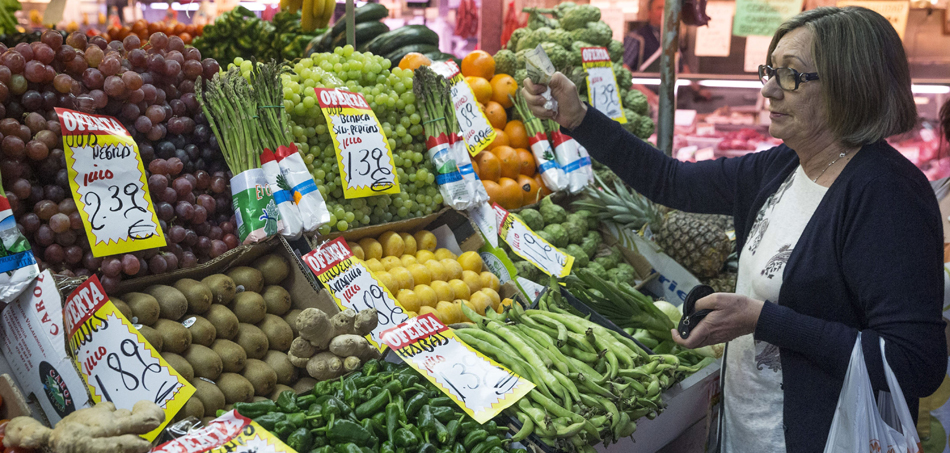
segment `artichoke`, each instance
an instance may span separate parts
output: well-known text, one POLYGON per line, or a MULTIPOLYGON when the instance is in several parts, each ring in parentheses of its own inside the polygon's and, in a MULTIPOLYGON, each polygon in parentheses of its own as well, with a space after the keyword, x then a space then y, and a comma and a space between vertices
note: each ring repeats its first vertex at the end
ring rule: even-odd
POLYGON ((618 87, 621 88, 630 88, 632 85, 632 73, 620 64, 613 64, 613 71, 615 75, 618 87))
POLYGON ((536 266, 527 261, 519 261, 514 264, 517 276, 536 282, 539 280, 539 275, 540 271, 536 266))
POLYGON ((518 42, 533 30, 526 28, 519 28, 514 30, 508 41, 506 45, 506 49, 514 51, 517 49, 518 42))
POLYGON ((571 49, 573 44, 573 40, 571 38, 570 33, 562 29, 558 28, 553 30, 550 36, 550 41, 566 49, 571 49))
POLYGON ((554 67, 559 70, 566 68, 569 64, 570 60, 570 53, 563 47, 552 42, 542 42, 541 46, 547 55, 554 67))
POLYGON ((601 11, 597 7, 585 4, 586 5, 576 5, 567 9, 561 17, 560 24, 563 29, 570 31, 586 27, 588 23, 600 21, 601 17, 601 11))
POLYGON ((648 112, 648 102, 646 97, 640 90, 631 90, 624 96, 623 103, 624 107, 631 110, 639 115, 646 115, 648 112))
POLYGON ((636 135, 642 139, 645 140, 651 136, 655 130, 655 125, 653 120, 649 117, 645 116, 641 116, 640 121, 636 135))
POLYGON ((622 63, 622 60, 624 51, 624 47, 622 42, 614 39, 611 39, 607 46, 607 49, 610 56, 611 61, 617 63, 622 63))
POLYGON ((517 51, 534 49, 543 42, 548 41, 550 35, 553 30, 545 26, 532 31, 518 42, 517 51))
POLYGON ((561 251, 568 254, 574 257, 574 266, 579 267, 586 267, 589 262, 589 258, 586 254, 586 252, 583 248, 576 244, 570 244, 561 251))
POLYGON ((559 27, 559 21, 548 17, 541 13, 554 13, 554 10, 549 10, 534 8, 524 8, 522 12, 529 12, 528 28, 532 30, 536 30, 543 27, 554 29, 559 27))
POLYGON ((540 204, 539 211, 544 221, 545 225, 558 224, 565 222, 568 214, 564 208, 556 204, 554 204, 550 197, 545 197, 540 204))
POLYGON ((578 221, 569 220, 563 223, 562 225, 568 234, 568 242, 571 244, 580 244, 583 239, 587 234, 588 228, 586 220, 576 220, 578 221))
POLYGON ((497 52, 494 56, 495 66, 495 72, 504 74, 513 75, 518 68, 517 63, 517 59, 515 53, 510 50, 502 49, 497 52))
POLYGON ((551 239, 551 244, 559 248, 567 246, 569 240, 569 236, 566 229, 560 224, 553 223, 545 226, 542 231, 548 234, 551 239))
POLYGON ((544 223, 542 216, 537 210, 533 209, 522 209, 517 215, 531 230, 536 231, 543 229, 544 223))
POLYGON ((555 6, 555 15, 561 20, 567 12, 577 6, 577 4, 573 2, 569 1, 564 1, 555 6))

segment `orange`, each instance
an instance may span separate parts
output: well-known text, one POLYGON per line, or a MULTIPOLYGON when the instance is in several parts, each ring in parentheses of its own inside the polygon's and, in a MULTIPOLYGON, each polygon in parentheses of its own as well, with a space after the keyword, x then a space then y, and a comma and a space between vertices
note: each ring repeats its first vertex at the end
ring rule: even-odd
POLYGON ((530 144, 528 140, 526 128, 521 120, 511 120, 504 126, 504 130, 509 139, 510 145, 514 148, 529 148, 530 144))
POLYGON ((522 206, 533 204, 539 200, 539 195, 538 193, 540 188, 536 180, 528 176, 518 174, 517 181, 522 191, 523 200, 522 202, 522 206))
POLYGON ((507 209, 516 209, 522 206, 523 200, 522 189, 516 181, 510 178, 503 178, 505 177, 499 179, 498 185, 499 189, 498 204, 507 209))
POLYGON ((539 191, 541 195, 540 197, 542 198, 552 193, 552 191, 545 185, 542 177, 540 173, 535 176, 535 178, 538 183, 540 188, 539 191))
POLYGON ((474 173, 480 177, 479 168, 478 164, 473 160, 472 161, 472 165, 474 173))
POLYGON ((496 155, 488 151, 482 151, 473 158, 473 163, 477 164, 480 170, 479 177, 484 181, 497 181, 501 174, 501 162, 496 155))
POLYGON ((417 52, 410 52, 404 56, 402 60, 400 60, 398 67, 404 70, 408 69, 410 70, 414 70, 421 66, 430 66, 432 62, 429 58, 417 52))
POLYGON ((481 50, 476 50, 466 56, 462 59, 461 70, 462 75, 468 77, 472 76, 477 77, 481 77, 485 79, 490 79, 494 76, 495 70, 495 62, 492 56, 488 52, 481 50))
POLYGON ((477 102, 481 104, 486 104, 491 100, 492 94, 492 88, 490 83, 486 79, 479 77, 465 77, 466 82, 468 83, 472 90, 477 102))
POLYGON ((499 197, 500 193, 500 189, 499 185, 495 181, 487 180, 483 179, 482 182, 487 194, 489 197, 489 203, 493 203, 498 202, 499 197))
POLYGON ((520 158, 516 150, 508 146, 500 146, 492 149, 491 152, 497 156, 501 163, 500 177, 515 179, 520 174, 521 166, 520 158))
POLYGON ((509 139, 506 133, 502 130, 496 128, 495 130, 496 136, 494 140, 485 148, 489 150, 499 146, 509 146, 509 139))
POLYGON ((521 165, 520 174, 533 177, 535 174, 537 165, 533 155, 529 150, 522 148, 517 148, 516 150, 518 154, 521 161, 521 165))
POLYGON ((493 91, 492 100, 507 108, 514 106, 509 96, 515 96, 518 86, 514 78, 509 75, 503 74, 496 74, 490 81, 493 91))
POLYGON ((493 127, 499 129, 505 128, 507 123, 507 115, 504 107, 496 101, 489 101, 484 109, 486 116, 493 127))

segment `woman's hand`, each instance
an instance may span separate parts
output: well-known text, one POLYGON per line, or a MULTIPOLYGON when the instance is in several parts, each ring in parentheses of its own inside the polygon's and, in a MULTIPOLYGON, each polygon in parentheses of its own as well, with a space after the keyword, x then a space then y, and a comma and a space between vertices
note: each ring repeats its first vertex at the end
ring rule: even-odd
POLYGON ((713 310, 692 329, 688 339, 681 338, 677 330, 672 330, 673 339, 678 344, 686 348, 693 349, 705 346, 727 342, 740 336, 753 333, 764 303, 741 295, 729 293, 716 293, 698 300, 696 304, 696 311, 707 309, 713 310))
POLYGON ((560 125, 571 131, 580 125, 586 113, 587 108, 578 95, 576 86, 565 76, 559 72, 555 72, 548 86, 551 90, 551 96, 559 104, 557 113, 543 107, 546 101, 542 95, 545 91, 546 86, 532 83, 529 79, 525 79, 522 93, 531 112, 539 119, 553 119, 560 125))

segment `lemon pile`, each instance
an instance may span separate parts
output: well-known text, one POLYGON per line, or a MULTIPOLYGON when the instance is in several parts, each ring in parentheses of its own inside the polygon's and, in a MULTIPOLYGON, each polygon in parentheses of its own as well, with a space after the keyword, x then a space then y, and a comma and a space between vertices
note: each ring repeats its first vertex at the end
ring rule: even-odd
POLYGON ((431 231, 421 230, 413 234, 388 231, 376 238, 366 238, 348 244, 355 257, 361 260, 397 299, 410 316, 432 313, 446 324, 470 321, 462 313, 461 304, 465 304, 482 316, 488 308, 500 312, 503 304, 498 292, 500 284, 498 277, 483 268, 483 262, 478 253, 473 251, 465 252, 458 256, 446 248, 438 248, 436 236, 431 231))

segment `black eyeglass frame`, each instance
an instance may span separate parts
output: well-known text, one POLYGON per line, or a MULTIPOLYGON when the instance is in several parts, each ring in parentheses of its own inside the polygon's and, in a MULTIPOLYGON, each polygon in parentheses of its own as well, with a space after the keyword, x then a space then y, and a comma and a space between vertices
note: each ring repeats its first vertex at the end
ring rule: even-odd
POLYGON ((819 80, 819 75, 817 72, 807 73, 802 73, 792 68, 785 67, 773 68, 768 65, 759 65, 758 70, 759 78, 763 85, 777 74, 779 70, 785 69, 791 71, 795 84, 795 89, 785 89, 779 81, 778 84, 784 91, 796 91, 802 83, 810 81, 819 80), (765 79, 767 75, 769 79, 765 79))

